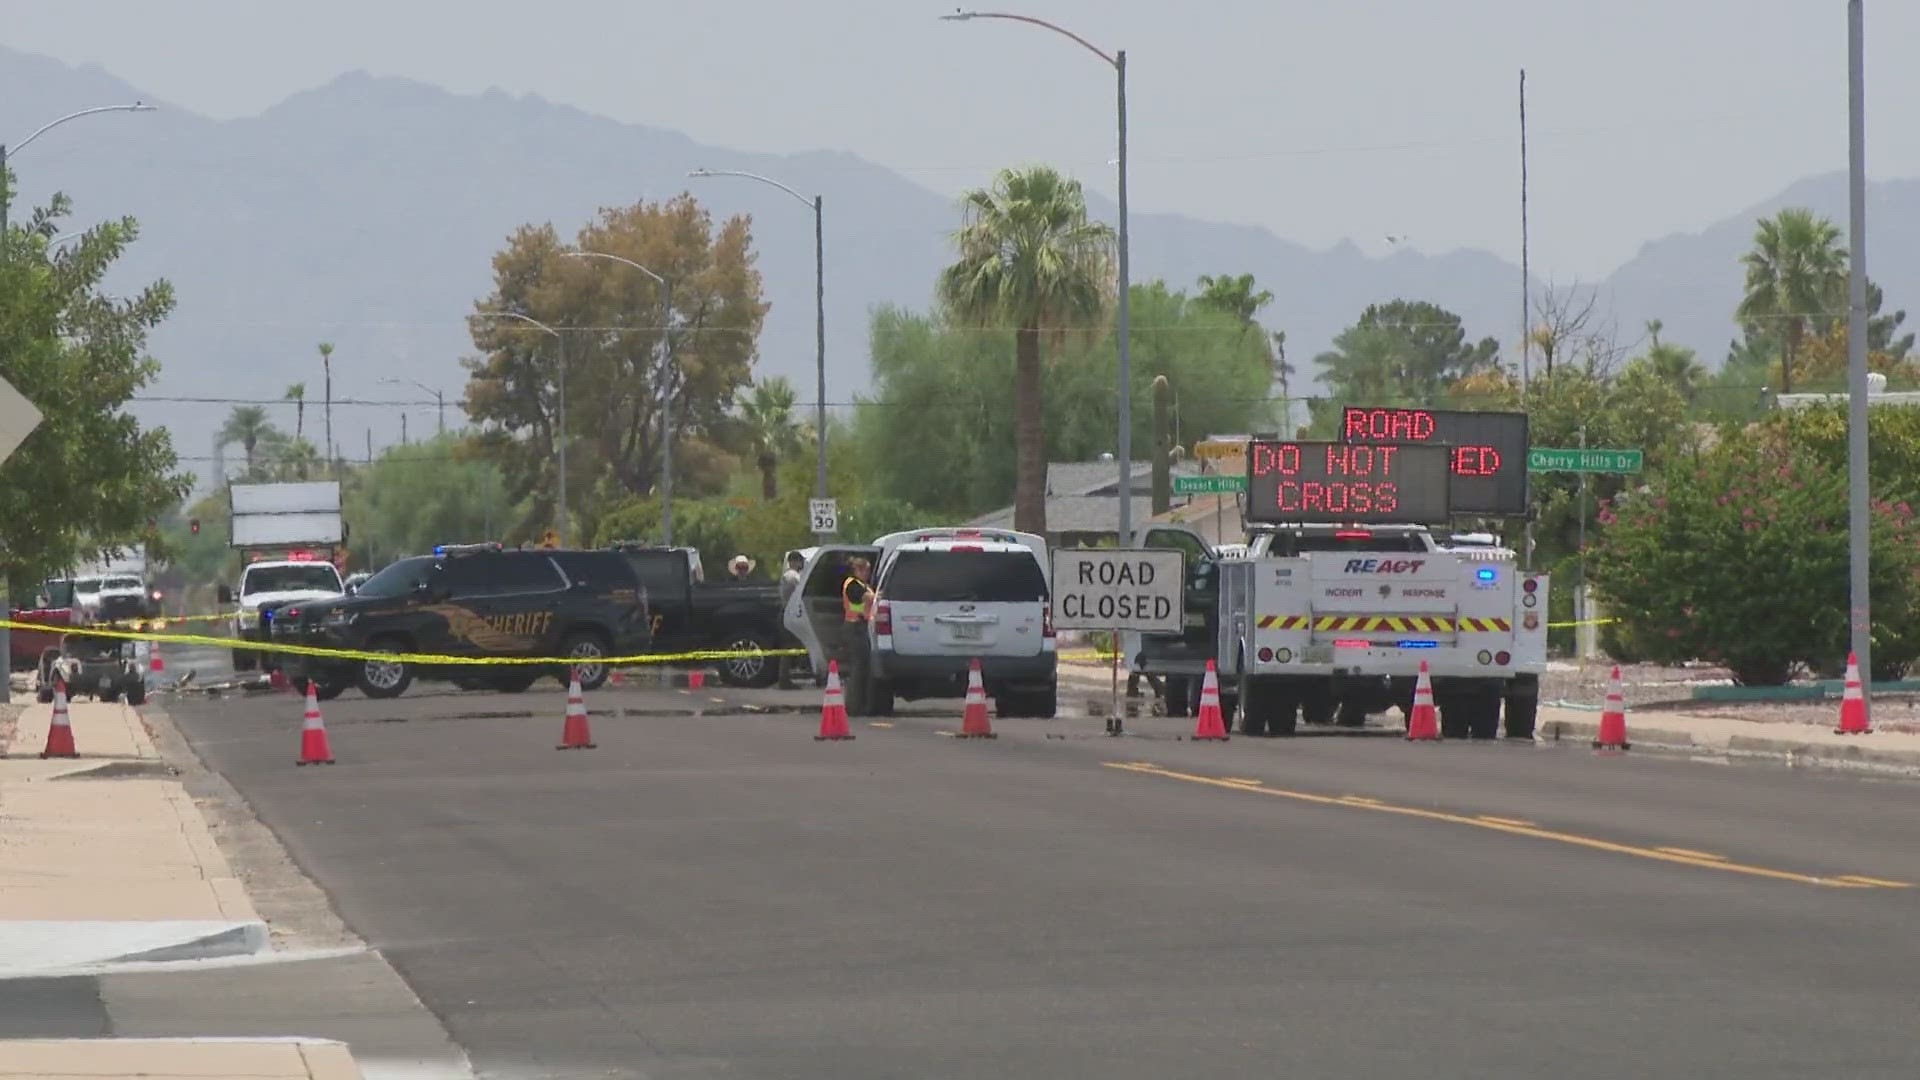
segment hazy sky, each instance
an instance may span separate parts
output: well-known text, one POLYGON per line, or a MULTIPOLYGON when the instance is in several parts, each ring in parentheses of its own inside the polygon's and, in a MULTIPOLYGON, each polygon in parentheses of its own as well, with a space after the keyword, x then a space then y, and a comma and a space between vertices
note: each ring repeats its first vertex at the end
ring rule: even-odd
MULTIPOLYGON (((1602 276, 1658 235, 1704 226, 1808 175, 1846 167, 1845 0, 1316 0, 996 0, 1008 10, 1052 19, 1105 47, 1129 50, 1134 207, 1256 224, 1319 248, 1347 238, 1376 253, 1390 233, 1427 252, 1477 246, 1512 258, 1518 254, 1517 70, 1528 68, 1534 267, 1562 281, 1602 276)), ((1004 22, 940 23, 948 5, 894 0, 639 2, 623 0, 342 0, 300 5, 252 0, 0 0, 0 31, 10 46, 100 66, 167 101, 217 117, 247 116, 349 69, 407 76, 459 91, 523 90, 621 120, 678 129, 701 141, 763 151, 847 149, 943 192, 977 183, 1002 164, 1049 160, 1112 193, 1113 77, 1095 58, 1045 31, 1004 22)), ((1869 172, 1875 178, 1920 175, 1920 128, 1910 115, 1920 87, 1911 47, 1920 40, 1920 2, 1868 0, 1869 172)))

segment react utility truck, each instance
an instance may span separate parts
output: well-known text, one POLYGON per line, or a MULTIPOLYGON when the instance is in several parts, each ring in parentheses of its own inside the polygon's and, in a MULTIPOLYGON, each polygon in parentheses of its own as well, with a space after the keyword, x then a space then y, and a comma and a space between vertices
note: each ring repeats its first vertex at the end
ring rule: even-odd
POLYGON ((1499 734, 1503 708, 1507 736, 1531 739, 1546 656, 1548 577, 1521 572, 1513 551, 1481 544, 1452 546, 1439 542, 1427 526, 1449 520, 1450 447, 1432 444, 1376 445, 1257 440, 1249 443, 1246 517, 1253 533, 1245 556, 1216 559, 1218 604, 1212 653, 1219 671, 1224 708, 1238 709, 1248 735, 1292 735, 1302 715, 1311 723, 1361 724, 1368 713, 1399 707, 1408 712, 1420 664, 1427 663, 1445 736, 1491 738, 1499 734))

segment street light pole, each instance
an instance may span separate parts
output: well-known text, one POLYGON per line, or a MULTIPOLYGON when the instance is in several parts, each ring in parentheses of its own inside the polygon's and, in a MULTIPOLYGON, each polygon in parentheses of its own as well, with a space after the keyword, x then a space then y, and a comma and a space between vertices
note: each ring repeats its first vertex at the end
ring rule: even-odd
POLYGON ((816 366, 817 384, 816 407, 816 439, 817 465, 815 498, 822 499, 828 498, 828 482, 825 403, 826 393, 824 293, 823 205, 821 195, 809 197, 781 182, 759 174, 736 170, 714 170, 701 168, 690 171, 687 175, 693 178, 736 177, 759 181, 784 191, 809 207, 815 216, 816 262, 816 366))
POLYGON ((561 546, 567 546, 569 511, 567 495, 567 454, 568 432, 566 417, 566 374, 567 362, 566 339, 558 330, 532 317, 515 312, 475 312, 475 317, 516 319, 538 328, 555 339, 558 358, 557 369, 558 397, 555 438, 558 462, 558 521, 556 530, 561 546))
POLYGON ((996 12, 958 11, 939 18, 960 22, 982 19, 1008 20, 1037 26, 1072 40, 1113 67, 1116 74, 1118 137, 1117 156, 1118 250, 1117 254, 1118 416, 1117 425, 1119 480, 1118 541, 1123 548, 1132 542, 1131 504, 1133 495, 1131 449, 1130 287, 1127 152, 1126 52, 1120 49, 1110 54, 1063 27, 1032 16, 996 12))
MULTIPOLYGON (((1868 327, 1866 249, 1866 206, 1864 96, 1864 25, 1862 0, 1849 0, 1849 167, 1850 177, 1849 282, 1849 408, 1848 441, 1850 572, 1850 642, 1860 668, 1863 685, 1871 685, 1869 463, 1868 419, 1869 401, 1867 350, 1868 327)), ((1871 722, 1871 695, 1863 693, 1862 704, 1869 730, 1871 722)))
POLYGON ((444 396, 442 391, 426 385, 415 380, 388 377, 379 380, 382 384, 395 385, 407 385, 412 386, 430 395, 435 399, 437 411, 437 434, 445 435, 444 416, 444 396))
POLYGON ((663 544, 673 546, 673 397, 674 357, 671 330, 673 308, 672 285, 669 280, 633 260, 603 252, 579 251, 562 253, 567 257, 604 259, 623 264, 647 276, 661 288, 664 310, 662 325, 662 392, 661 399, 662 421, 662 524, 663 544))

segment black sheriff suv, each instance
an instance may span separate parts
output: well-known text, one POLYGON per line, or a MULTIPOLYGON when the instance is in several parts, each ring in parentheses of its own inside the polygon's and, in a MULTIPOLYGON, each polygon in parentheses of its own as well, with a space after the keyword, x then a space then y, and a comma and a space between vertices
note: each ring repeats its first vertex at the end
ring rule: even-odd
POLYGON ((646 653, 651 643, 650 620, 639 583, 626 559, 614 551, 506 548, 498 543, 438 547, 432 555, 403 558, 373 575, 347 596, 278 608, 271 614, 273 642, 375 653, 504 658, 565 657, 571 665, 429 663, 409 659, 339 658, 287 654, 283 668, 297 687, 311 680, 320 698, 331 698, 352 685, 374 699, 401 695, 415 679, 449 680, 465 688, 522 692, 545 674, 566 682, 570 665, 578 673, 583 689, 597 689, 609 676, 608 658, 646 653))

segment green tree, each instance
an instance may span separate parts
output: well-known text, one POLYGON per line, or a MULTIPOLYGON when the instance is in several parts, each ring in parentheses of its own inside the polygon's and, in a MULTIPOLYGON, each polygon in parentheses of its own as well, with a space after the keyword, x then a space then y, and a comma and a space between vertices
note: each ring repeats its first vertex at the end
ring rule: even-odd
POLYGON ((217 445, 223 446, 239 444, 245 453, 245 474, 249 480, 259 475, 256 453, 263 442, 271 442, 277 431, 268 419, 265 409, 258 406, 234 406, 225 423, 216 436, 217 445))
POLYGON ((450 434, 419 442, 388 447, 369 468, 355 470, 355 481, 343 486, 343 515, 353 528, 352 547, 366 565, 377 566, 406 555, 427 553, 437 544, 495 540, 513 509, 498 467, 470 453, 462 436, 450 434))
POLYGON ((1016 528, 1041 534, 1046 531, 1045 479, 1047 462, 1042 337, 1095 329, 1106 308, 1111 286, 1112 229, 1088 217, 1082 185, 1045 166, 999 172, 990 187, 967 192, 962 198, 964 224, 953 236, 959 258, 943 272, 937 291, 957 321, 981 327, 1010 328, 1013 332, 1016 465, 1014 499, 1016 528))
POLYGON ((304 419, 305 383, 297 383, 288 387, 284 395, 284 399, 294 402, 296 407, 296 429, 294 436, 296 441, 302 440, 304 436, 304 419))
MULTIPOLYGON (((690 194, 603 211, 567 246, 551 226, 520 227, 494 259, 494 290, 475 307, 478 313, 519 312, 561 332, 567 369, 568 484, 574 493, 601 492, 604 499, 651 494, 658 478, 664 419, 669 402, 673 417, 676 477, 700 474, 731 417, 736 393, 749 382, 766 307, 746 216, 718 224, 690 194), (561 257, 568 251, 593 251, 626 257, 673 281, 673 311, 665 310, 664 293, 646 276, 609 261, 561 257), (662 375, 662 337, 671 334, 673 365, 662 375)), ((477 446, 502 469, 511 497, 528 515, 508 533, 517 536, 553 520, 559 416, 556 372, 562 351, 550 336, 517 319, 478 317, 470 325, 479 356, 463 362, 469 372, 464 408, 485 429, 477 446)))
MULTIPOLYGON (((875 392, 857 408, 855 426, 861 474, 871 478, 875 495, 961 518, 1005 506, 1017 477, 1013 332, 957 325, 943 314, 921 315, 883 307, 873 315, 869 334, 875 392)), ((1153 282, 1132 287, 1133 334, 1131 348, 1136 460, 1146 461, 1153 451, 1152 383, 1164 375, 1172 391, 1175 441, 1190 442, 1209 433, 1256 430, 1273 423, 1269 369, 1261 337, 1244 333, 1239 319, 1153 282)), ((1088 461, 1112 449, 1116 420, 1117 342, 1110 336, 1097 340, 1069 339, 1052 365, 1043 421, 1052 460, 1088 461)))
POLYGON ((1332 399, 1338 403, 1367 405, 1426 404, 1436 401, 1451 383, 1496 364, 1500 346, 1492 336, 1470 344, 1459 316, 1430 303, 1398 300, 1368 307, 1354 324, 1334 339, 1333 349, 1315 358, 1332 399))
POLYGON ((100 285, 140 232, 133 218, 96 225, 79 240, 51 251, 45 245, 72 211, 69 199, 59 194, 0 236, 0 374, 41 411, 43 420, 0 469, 0 569, 9 583, 23 586, 107 549, 147 540, 154 520, 184 497, 192 479, 177 471, 178 461, 166 430, 145 431, 127 410, 127 403, 158 374, 160 364, 147 353, 147 336, 174 308, 174 289, 163 279, 134 292, 123 286, 108 296, 100 285))
POLYGON ((1238 318, 1242 324, 1250 327, 1256 324, 1258 313, 1274 300, 1274 294, 1267 290, 1256 290, 1254 276, 1248 273, 1237 275, 1201 275, 1198 279, 1199 292, 1194 298, 1195 302, 1218 308, 1238 318))
POLYGON ((1743 324, 1776 328, 1781 340, 1781 392, 1791 392, 1794 361, 1810 326, 1844 314, 1848 254, 1840 242, 1840 229, 1831 221, 1803 208, 1784 208, 1773 217, 1757 222, 1752 249, 1741 258, 1745 271, 1744 295, 1735 315, 1743 324))
MULTIPOLYGON (((1714 447, 1695 457, 1671 459, 1639 488, 1621 492, 1600 513, 1602 535, 1591 554, 1592 580, 1617 622, 1608 635, 1629 654, 1661 661, 1704 659, 1723 663, 1746 685, 1776 685, 1787 681, 1797 664, 1828 664, 1848 651, 1848 538, 1846 484, 1839 474, 1785 429, 1728 431, 1714 447)), ((1920 652, 1920 584, 1920 530, 1909 504, 1874 501, 1870 521, 1875 677, 1897 677, 1920 652)))
POLYGON ((799 432, 793 413, 797 397, 794 387, 784 376, 758 379, 747 397, 740 404, 742 423, 762 478, 762 498, 770 503, 778 497, 778 466, 782 457, 797 448, 799 432))

